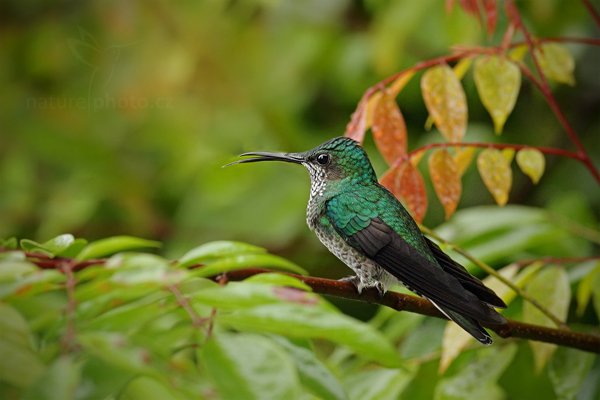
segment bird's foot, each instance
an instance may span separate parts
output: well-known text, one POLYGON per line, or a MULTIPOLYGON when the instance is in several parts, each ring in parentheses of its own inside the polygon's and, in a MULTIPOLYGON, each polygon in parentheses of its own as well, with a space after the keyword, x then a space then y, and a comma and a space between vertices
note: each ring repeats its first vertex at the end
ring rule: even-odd
POLYGON ((380 299, 384 297, 386 292, 386 290, 382 282, 377 281, 372 287, 373 287, 377 290, 378 294, 378 296, 380 299))
POLYGON ((363 289, 367 288, 376 288, 379 298, 383 298, 386 292, 386 290, 382 282, 377 281, 373 283, 367 284, 356 275, 340 279, 339 281, 352 283, 355 288, 356 288, 359 295, 362 294, 363 289))
POLYGON ((356 275, 352 275, 354 276, 350 276, 339 279, 340 282, 348 282, 352 284, 356 289, 359 295, 361 294, 363 289, 365 286, 361 279, 356 275))

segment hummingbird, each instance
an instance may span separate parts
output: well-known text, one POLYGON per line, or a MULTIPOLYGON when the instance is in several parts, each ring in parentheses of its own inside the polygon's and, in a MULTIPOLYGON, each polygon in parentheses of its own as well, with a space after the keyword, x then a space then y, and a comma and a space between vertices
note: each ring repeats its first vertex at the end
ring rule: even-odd
POLYGON ((344 137, 336 137, 308 151, 295 153, 250 152, 239 155, 246 158, 227 164, 278 161, 303 165, 309 171, 311 186, 306 215, 307 224, 326 248, 345 264, 353 270, 354 275, 343 280, 351 282, 360 294, 364 289, 374 287, 382 297, 390 287, 399 283, 418 295, 427 299, 449 319, 453 321, 482 344, 492 344, 492 339, 482 325, 497 326, 507 322, 493 307, 506 308, 502 299, 444 252, 439 246, 422 234, 417 224, 398 199, 378 182, 375 172, 365 151, 355 140, 344 137))

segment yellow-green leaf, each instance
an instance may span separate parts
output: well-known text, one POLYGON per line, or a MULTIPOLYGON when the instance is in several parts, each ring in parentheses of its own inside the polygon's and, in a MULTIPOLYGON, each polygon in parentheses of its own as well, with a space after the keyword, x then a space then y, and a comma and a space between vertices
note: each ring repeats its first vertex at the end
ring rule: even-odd
POLYGON ((501 150, 503 157, 506 159, 509 164, 512 163, 515 154, 515 150, 511 148, 505 148, 501 150))
POLYGON ((447 220, 455 211, 461 196, 462 187, 458 167, 451 154, 445 149, 438 149, 432 153, 429 159, 429 167, 431 179, 437 196, 444 208, 447 220))
POLYGON ((447 140, 453 142, 460 142, 465 135, 467 123, 467 108, 466 97, 460 81, 454 72, 449 66, 444 64, 431 68, 424 73, 421 82, 421 88, 426 106, 436 126, 447 140))
POLYGON ((522 44, 515 47, 511 50, 509 51, 508 55, 512 60, 517 61, 522 61, 529 49, 529 46, 526 44, 522 44))
POLYGON ((464 148, 456 148, 454 155, 454 160, 458 168, 459 175, 462 176, 471 163, 476 150, 476 147, 468 147, 464 148))
MULTIPOLYGON (((541 271, 531 280, 526 289, 528 294, 542 304, 551 312, 563 321, 566 319, 568 312, 571 295, 568 275, 562 267, 554 266, 550 266, 545 268, 541 271)), ((534 353, 534 362, 537 372, 541 371, 556 349, 556 345, 545 343, 529 341, 534 353)), ((523 318, 525 322, 549 327, 553 327, 554 323, 536 307, 529 302, 525 302, 523 308, 523 318)))
POLYGON ((508 200, 508 194, 512 185, 512 173, 510 164, 500 150, 488 148, 484 150, 479 154, 477 162, 478 169, 485 185, 493 196, 498 205, 502 206, 506 204, 508 200))
POLYGON ((399 108, 393 96, 387 90, 381 94, 377 105, 374 110, 372 125, 372 129, 374 140, 380 152, 390 166, 401 157, 406 155, 407 147, 407 133, 405 123, 399 108))
POLYGON ((514 63, 503 57, 494 55, 481 57, 476 60, 474 68, 474 79, 479 96, 484 106, 491 116, 494 124, 496 134, 500 134, 507 119, 514 107, 519 92, 521 81, 521 74, 519 68, 514 63))
POLYGON ((546 77, 557 82, 563 83, 573 86, 575 83, 574 75, 575 61, 571 53, 564 45, 557 43, 545 43, 535 49, 534 53, 538 59, 542 71, 546 77))
POLYGON ((536 149, 530 148, 526 148, 519 151, 516 156, 517 163, 522 171, 528 176, 530 177, 533 182, 537 184, 544 172, 545 166, 545 159, 543 153, 536 149))

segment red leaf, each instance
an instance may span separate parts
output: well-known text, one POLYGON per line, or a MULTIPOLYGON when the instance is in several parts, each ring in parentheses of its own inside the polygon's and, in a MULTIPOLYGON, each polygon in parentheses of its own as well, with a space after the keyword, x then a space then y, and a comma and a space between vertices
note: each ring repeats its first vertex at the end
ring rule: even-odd
POLYGON ((399 108, 394 98, 388 91, 383 91, 374 111, 372 129, 374 140, 380 152, 389 165, 391 165, 402 156, 406 155, 407 147, 407 140, 406 125, 399 108))
POLYGON ((444 207, 446 219, 448 219, 455 211, 461 196, 462 186, 460 178, 459 167, 450 153, 444 149, 438 149, 432 153, 429 159, 429 167, 431 179, 438 198, 444 207))
POLYGON ((426 213, 427 207, 427 197, 424 180, 418 169, 414 167, 411 162, 405 162, 391 169, 381 178, 380 183, 385 187, 400 200, 401 200, 416 221, 421 223, 426 213))
POLYGON ((350 121, 346 127, 345 136, 355 140, 362 144, 365 135, 366 127, 367 112, 366 111, 368 102, 367 98, 363 97, 359 103, 356 109, 352 115, 350 121))

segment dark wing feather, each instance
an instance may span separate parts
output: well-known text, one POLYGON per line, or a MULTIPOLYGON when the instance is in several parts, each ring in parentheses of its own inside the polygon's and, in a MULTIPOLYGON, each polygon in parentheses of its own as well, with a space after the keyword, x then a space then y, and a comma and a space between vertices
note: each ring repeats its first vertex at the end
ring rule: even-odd
POLYGON ((502 308, 507 307, 503 300, 496 295, 492 290, 488 288, 479 280, 471 275, 463 266, 459 264, 442 251, 439 246, 427 238, 425 238, 427 244, 441 267, 448 273, 458 279, 462 286, 483 301, 495 307, 502 308))
POLYGON ((416 293, 429 299, 441 308, 448 309, 475 319, 485 324, 501 324, 504 320, 501 316, 479 300, 475 295, 464 288, 457 278, 447 273, 438 265, 430 260, 419 252, 383 221, 379 218, 374 218, 367 227, 348 237, 344 235, 348 243, 355 248, 365 253, 387 271, 416 293))

